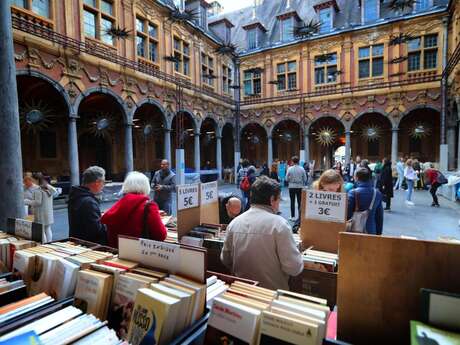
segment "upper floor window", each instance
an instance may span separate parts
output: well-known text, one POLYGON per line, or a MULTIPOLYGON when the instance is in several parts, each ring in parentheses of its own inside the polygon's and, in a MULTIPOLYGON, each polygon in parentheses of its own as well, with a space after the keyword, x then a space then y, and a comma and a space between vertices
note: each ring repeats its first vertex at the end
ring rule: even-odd
POLYGON ((382 44, 359 48, 359 78, 379 77, 383 75, 383 67, 384 45, 382 44))
POLYGON ((206 9, 201 6, 200 5, 200 10, 199 8, 200 14, 200 21, 199 25, 203 28, 207 28, 207 13, 206 9))
POLYGON ((222 71, 222 86, 223 92, 228 93, 230 92, 230 88, 232 84, 232 70, 231 68, 224 65, 223 64, 222 71))
POLYGON ((158 27, 154 24, 142 18, 136 17, 136 45, 137 55, 141 57, 145 58, 153 62, 158 62, 158 27))
POLYGON ((337 81, 337 53, 332 53, 330 54, 325 54, 315 57, 315 84, 334 83, 337 81))
POLYGON ((214 59, 206 54, 202 53, 201 56, 201 60, 202 70, 201 68, 202 76, 202 82, 211 86, 214 86, 214 79, 215 78, 209 77, 214 75, 214 59))
POLYGON ((30 10, 40 16, 47 18, 51 18, 51 11, 50 0, 13 0, 13 5, 29 10, 30 10))
POLYGON ((252 29, 247 31, 247 35, 248 49, 255 49, 258 47, 257 40, 257 34, 256 29, 252 29))
POLYGON ((262 94, 261 93, 261 73, 258 71, 244 71, 244 92, 245 96, 258 95, 262 94))
POLYGON ((408 71, 416 71, 422 69, 433 69, 437 67, 438 43, 438 38, 437 34, 431 34, 420 37, 415 38, 409 41, 407 45, 408 49, 408 71))
POLYGON ((277 87, 278 91, 291 90, 295 90, 297 87, 297 65, 296 61, 289 61, 291 62, 281 63, 277 65, 277 80, 278 82, 277 87))
POLYGON ((332 29, 332 7, 328 7, 319 10, 319 20, 321 25, 319 31, 321 33, 326 33, 331 31, 332 29))
POLYGON ((425 10, 431 7, 431 0, 416 0, 414 6, 414 11, 417 12, 425 10))
POLYGON ((284 42, 291 40, 293 38, 294 30, 294 17, 289 17, 289 18, 281 20, 281 41, 284 42))
POLYGON ((362 0, 362 13, 363 23, 368 23, 374 21, 376 21, 379 17, 379 11, 380 1, 378 0, 362 0))
POLYGON ((114 43, 114 39, 110 32, 111 28, 113 28, 115 24, 114 8, 113 1, 105 0, 84 0, 83 17, 84 15, 84 30, 85 36, 98 39, 108 44, 113 45, 114 43))
POLYGON ((189 44, 179 38, 174 37, 174 55, 177 60, 174 66, 174 70, 185 75, 190 75, 190 49, 189 44))

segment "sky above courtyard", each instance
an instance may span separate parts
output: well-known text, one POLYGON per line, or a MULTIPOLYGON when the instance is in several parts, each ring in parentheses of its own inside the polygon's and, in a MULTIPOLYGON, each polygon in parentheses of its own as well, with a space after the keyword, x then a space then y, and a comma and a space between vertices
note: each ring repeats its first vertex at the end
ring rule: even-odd
POLYGON ((218 0, 220 3, 224 8, 224 13, 231 12, 242 8, 251 6, 254 2, 251 0, 218 0))

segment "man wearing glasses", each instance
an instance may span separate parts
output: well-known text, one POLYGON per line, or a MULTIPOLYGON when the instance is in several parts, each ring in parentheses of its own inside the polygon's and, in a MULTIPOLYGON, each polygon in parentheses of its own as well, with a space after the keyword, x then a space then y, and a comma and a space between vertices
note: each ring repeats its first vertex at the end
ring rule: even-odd
POLYGON ((104 187, 105 179, 105 170, 97 166, 92 166, 85 170, 82 176, 82 186, 72 186, 69 196, 68 209, 69 231, 69 236, 101 244, 107 244, 107 235, 106 226, 101 223, 101 214, 99 201, 95 196, 101 192, 104 187))

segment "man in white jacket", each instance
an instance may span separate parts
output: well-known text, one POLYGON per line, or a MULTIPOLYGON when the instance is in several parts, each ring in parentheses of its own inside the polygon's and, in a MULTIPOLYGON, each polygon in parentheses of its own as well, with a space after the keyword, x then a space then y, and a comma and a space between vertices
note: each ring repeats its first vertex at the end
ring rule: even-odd
POLYGON ((294 165, 288 168, 286 176, 286 180, 288 183, 289 192, 290 200, 290 206, 291 216, 290 220, 295 220, 295 201, 297 197, 298 209, 298 216, 300 219, 301 207, 301 198, 302 188, 306 185, 307 181, 307 177, 304 169, 299 166, 299 158, 295 155, 292 159, 294 165))

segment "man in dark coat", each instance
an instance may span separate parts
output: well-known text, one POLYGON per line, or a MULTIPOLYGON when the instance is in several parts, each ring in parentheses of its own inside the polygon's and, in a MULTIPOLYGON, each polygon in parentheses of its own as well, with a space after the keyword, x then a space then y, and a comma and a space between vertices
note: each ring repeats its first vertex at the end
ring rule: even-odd
POLYGON ((152 187, 155 193, 154 200, 158 205, 161 210, 165 211, 168 215, 172 215, 172 196, 175 191, 176 187, 176 183, 175 174, 170 170, 169 165, 169 161, 165 159, 161 161, 161 169, 156 172, 152 180, 152 187))
POLYGON ((378 184, 380 190, 383 196, 383 201, 387 204, 384 210, 391 211, 391 198, 393 198, 393 183, 392 168, 392 164, 390 160, 385 159, 383 165, 383 166, 378 184))
POLYGON ((107 235, 106 226, 101 223, 101 214, 99 201, 96 197, 103 189, 105 181, 105 170, 97 166, 92 166, 85 170, 82 176, 82 186, 72 186, 69 196, 68 209, 69 231, 69 236, 104 245, 107 244, 107 235))
POLYGON ((228 224, 236 217, 242 213, 242 203, 241 199, 237 196, 231 193, 225 195, 219 195, 219 224, 228 224))

